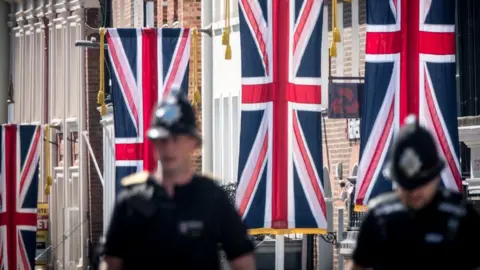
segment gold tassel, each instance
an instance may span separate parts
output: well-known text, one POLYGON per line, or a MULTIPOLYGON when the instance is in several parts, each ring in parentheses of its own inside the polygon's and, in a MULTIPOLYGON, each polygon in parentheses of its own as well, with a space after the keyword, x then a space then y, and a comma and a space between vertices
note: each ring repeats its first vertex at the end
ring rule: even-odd
POLYGON ((329 53, 330 57, 335 57, 337 56, 337 52, 336 43, 332 41, 332 42, 330 46, 329 53))
POLYGON ((222 44, 226 46, 225 55, 225 59, 230 61, 232 57, 232 53, 230 43, 230 30, 231 32, 230 26, 231 28, 230 21, 230 0, 225 0, 225 26, 223 30, 222 40, 222 44))
POLYGON ((50 187, 53 183, 53 180, 50 174, 50 157, 51 159, 50 152, 50 128, 48 124, 45 127, 45 165, 46 181, 44 193, 48 197, 50 193, 50 187))
MULTIPOLYGON (((97 97, 97 104, 100 105, 103 103, 104 97, 104 93, 103 89, 101 90, 99 90, 97 97)), ((103 88, 102 86, 101 88, 103 88)))
POLYGON ((230 29, 226 27, 224 27, 222 35, 222 45, 226 46, 227 44, 228 46, 230 39, 229 41, 230 29))
POLYGON ((226 46, 225 55, 225 59, 227 60, 231 60, 232 58, 232 53, 231 46, 229 45, 226 46))
POLYGON ((100 113, 102 116, 106 114, 107 110, 106 109, 105 99, 104 88, 104 72, 105 50, 104 48, 105 44, 105 39, 106 29, 104 28, 100 28, 99 32, 100 36, 100 67, 100 75, 99 90, 97 98, 97 104, 101 106, 100 111, 100 113))
POLYGON ((50 187, 47 183, 44 188, 44 194, 47 196, 51 195, 50 194, 50 187))
POLYGON ((341 38, 339 29, 337 27, 337 12, 338 14, 337 5, 337 0, 332 0, 332 37, 334 42, 341 42, 341 38))
POLYGON ((339 29, 336 26, 333 30, 333 38, 334 42, 341 42, 341 38, 339 29))

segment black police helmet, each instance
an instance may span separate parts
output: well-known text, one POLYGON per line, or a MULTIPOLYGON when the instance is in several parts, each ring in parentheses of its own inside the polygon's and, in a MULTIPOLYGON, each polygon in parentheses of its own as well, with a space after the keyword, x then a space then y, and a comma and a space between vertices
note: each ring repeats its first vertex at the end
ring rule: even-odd
POLYGON ((433 137, 429 131, 419 125, 418 121, 414 115, 409 115, 406 120, 406 123, 397 134, 394 140, 390 153, 390 159, 388 164, 383 172, 385 177, 394 181, 400 186, 405 189, 410 190, 423 186, 439 176, 446 163, 440 158, 437 150, 437 146, 433 137))
POLYGON ((195 112, 189 101, 187 99, 185 95, 179 91, 172 91, 174 93, 166 97, 159 105, 152 115, 152 120, 151 125, 147 132, 147 137, 152 140, 162 139, 174 135, 189 135, 196 138, 201 142, 201 138, 197 131, 195 112))

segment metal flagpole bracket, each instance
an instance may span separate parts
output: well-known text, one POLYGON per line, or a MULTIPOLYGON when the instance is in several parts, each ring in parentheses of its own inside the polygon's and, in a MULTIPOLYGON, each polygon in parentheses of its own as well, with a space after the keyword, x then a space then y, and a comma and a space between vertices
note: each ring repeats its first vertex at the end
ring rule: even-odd
POLYGON ((337 237, 337 233, 335 232, 329 232, 326 234, 320 234, 319 236, 326 242, 335 246, 338 246, 337 237))
MULTIPOLYGON (((91 40, 76 40, 75 42, 75 46, 77 47, 94 48, 98 48, 100 47, 99 42, 94 38, 89 39, 91 40)), ((205 34, 211 37, 213 36, 213 26, 211 23, 210 25, 204 28, 202 28, 198 29, 198 32, 205 34)), ((106 43, 105 45, 105 49, 108 49, 108 47, 106 43)))

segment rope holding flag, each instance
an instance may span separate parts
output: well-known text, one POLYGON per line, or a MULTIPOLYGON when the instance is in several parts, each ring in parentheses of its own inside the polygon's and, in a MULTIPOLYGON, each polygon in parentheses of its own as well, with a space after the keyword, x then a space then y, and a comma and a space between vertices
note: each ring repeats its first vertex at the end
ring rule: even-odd
POLYGON ((100 28, 99 32, 100 36, 100 64, 100 74, 99 90, 97 98, 97 104, 101 106, 100 113, 102 116, 106 114, 105 94, 104 89, 104 72, 105 50, 104 48, 105 44, 105 39, 106 29, 104 28, 100 28))
POLYGON ((50 195, 50 188, 53 183, 53 180, 51 176, 50 167, 50 157, 51 159, 50 150, 50 129, 49 124, 45 125, 45 138, 46 136, 45 143, 45 162, 46 182, 44 192, 45 195, 48 196, 50 195))
POLYGON ((223 31, 222 40, 222 44, 226 46, 225 55, 225 59, 227 60, 231 60, 232 56, 232 52, 230 42, 230 33, 231 29, 230 20, 230 0, 225 0, 225 26, 223 31))
POLYGON ((192 42, 193 62, 193 82, 194 88, 192 101, 192 105, 197 111, 197 106, 201 101, 201 96, 198 87, 198 61, 197 57, 198 43, 197 45, 198 37, 198 29, 194 28, 192 32, 192 42))

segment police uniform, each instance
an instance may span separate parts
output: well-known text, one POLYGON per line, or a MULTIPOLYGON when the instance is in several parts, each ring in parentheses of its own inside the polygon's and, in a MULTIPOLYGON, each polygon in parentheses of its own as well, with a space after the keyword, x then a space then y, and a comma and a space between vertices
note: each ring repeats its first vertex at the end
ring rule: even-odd
MULTIPOLYGON (((408 207, 400 200, 396 193, 388 193, 371 200, 368 206, 369 210, 362 223, 353 256, 353 260, 356 265, 366 268, 381 269, 449 269, 453 270, 474 269, 480 266, 480 217, 473 207, 465 200, 461 194, 439 188, 432 201, 422 208, 415 210, 408 207)), ((438 156, 433 138, 429 132, 415 122, 401 129, 392 147, 390 162, 384 173, 404 189, 414 189, 424 185, 439 175, 443 167, 443 163, 438 156)))
MULTIPOLYGON (((117 201, 106 237, 104 252, 106 256, 121 258, 125 269, 220 269, 219 246, 224 250, 229 261, 254 251, 254 247, 248 235, 246 227, 225 192, 209 177, 196 174, 188 184, 175 186, 173 197, 169 196, 163 186, 158 183, 150 174, 143 172, 127 177, 121 181, 125 188, 118 197, 117 201)), ((171 104, 162 104, 155 118, 149 136, 160 136, 167 133, 188 133, 194 135, 191 122, 195 120, 193 110, 186 100, 179 99, 170 102, 178 104, 177 108, 171 104), (167 121, 163 121, 160 117, 168 117, 167 121), (180 112, 180 116, 173 115, 180 112)))

